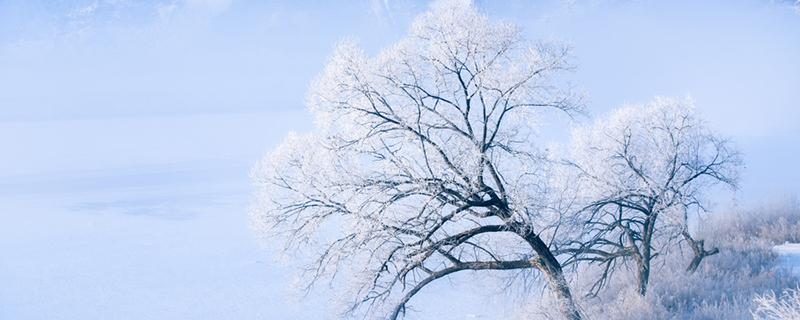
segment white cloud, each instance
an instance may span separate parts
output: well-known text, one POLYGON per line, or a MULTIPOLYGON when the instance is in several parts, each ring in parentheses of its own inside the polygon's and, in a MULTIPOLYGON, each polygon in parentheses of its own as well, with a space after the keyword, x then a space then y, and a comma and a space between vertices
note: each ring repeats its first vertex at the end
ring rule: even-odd
POLYGON ((69 14, 69 17, 74 18, 83 17, 91 15, 98 9, 99 5, 98 1, 93 1, 91 4, 81 7, 75 10, 69 14))
POLYGON ((225 11, 229 8, 233 1, 234 0, 186 0, 186 7, 190 9, 197 10, 208 11, 206 12, 217 14, 225 11))
POLYGON ((158 4, 155 8, 157 15, 161 20, 165 20, 187 14, 191 16, 214 16, 226 12, 235 0, 169 0, 158 4))
POLYGON ((379 19, 386 19, 391 22, 393 22, 393 17, 389 2, 389 0, 370 0, 371 8, 372 12, 375 17, 379 19))

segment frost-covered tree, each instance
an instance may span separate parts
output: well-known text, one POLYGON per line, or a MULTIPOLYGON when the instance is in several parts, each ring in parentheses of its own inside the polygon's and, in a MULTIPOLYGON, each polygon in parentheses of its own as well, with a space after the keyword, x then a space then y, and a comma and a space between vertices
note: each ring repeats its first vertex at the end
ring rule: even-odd
POLYGON ((268 155, 252 173, 259 192, 252 216, 257 232, 285 239, 287 251, 310 260, 309 284, 342 273, 354 273, 351 312, 375 314, 393 319, 404 314, 409 301, 428 284, 457 272, 481 270, 527 270, 540 274, 560 303, 559 310, 569 319, 581 318, 561 265, 551 248, 558 242, 566 242, 572 234, 566 217, 552 209, 548 163, 530 139, 537 115, 549 109, 570 114, 578 108, 580 99, 556 86, 554 76, 569 67, 565 62, 566 50, 561 46, 527 43, 512 24, 493 22, 477 12, 469 1, 440 1, 413 23, 408 36, 372 58, 352 43, 340 44, 321 76, 311 86, 308 104, 316 119, 316 129, 308 134, 292 134, 273 152, 268 155))
POLYGON ((711 131, 696 115, 691 101, 659 98, 648 104, 620 108, 607 117, 574 132, 570 165, 577 171, 581 201, 590 236, 563 249, 576 255, 576 261, 587 261, 601 265, 605 269, 592 290, 597 290, 619 266, 621 262, 634 261, 638 282, 637 289, 642 296, 646 294, 653 258, 677 243, 687 242, 695 255, 688 270, 693 271, 704 257, 717 253, 716 249, 707 250, 703 241, 692 238, 688 225, 689 216, 705 211, 704 196, 714 184, 721 184, 735 187, 741 159, 729 142, 711 131))

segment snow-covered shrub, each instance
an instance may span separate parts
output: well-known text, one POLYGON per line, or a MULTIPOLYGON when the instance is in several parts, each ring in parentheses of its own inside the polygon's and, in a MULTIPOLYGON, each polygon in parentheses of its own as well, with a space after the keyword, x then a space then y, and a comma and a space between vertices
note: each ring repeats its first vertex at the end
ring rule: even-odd
MULTIPOLYGON (((659 264, 654 265, 651 286, 646 297, 640 297, 636 292, 636 280, 633 272, 625 269, 635 267, 622 265, 598 296, 584 297, 580 303, 583 313, 592 319, 750 319, 757 315, 764 319, 800 319, 796 317, 782 318, 768 317, 773 310, 786 313, 792 306, 797 307, 797 291, 786 289, 795 288, 800 284, 800 280, 788 270, 780 267, 778 256, 771 250, 775 245, 800 240, 800 204, 795 200, 748 209, 710 215, 698 223, 697 237, 705 240, 708 246, 719 248, 720 253, 706 258, 694 273, 685 272, 691 257, 689 248, 667 252, 659 264), (789 292, 777 298, 770 292, 789 292)), ((573 285, 576 292, 588 292, 588 288, 601 270, 585 266, 577 269, 573 285)))
POLYGON ((773 291, 762 295, 757 296, 754 300, 756 304, 756 309, 753 313, 753 318, 757 320, 793 320, 800 319, 800 288, 788 289, 783 292, 781 296, 777 296, 773 291))

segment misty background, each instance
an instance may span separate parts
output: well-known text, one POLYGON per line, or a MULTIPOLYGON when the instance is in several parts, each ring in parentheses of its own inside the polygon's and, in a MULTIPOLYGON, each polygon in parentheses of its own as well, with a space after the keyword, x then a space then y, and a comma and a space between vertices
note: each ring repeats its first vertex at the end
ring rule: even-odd
MULTIPOLYGON (((277 264, 247 228, 247 208, 252 192, 248 178, 249 168, 289 132, 309 130, 314 123, 304 106, 305 91, 340 39, 355 39, 374 54, 403 35, 414 16, 428 8, 427 2, 395 1, 292 2, 228 0, 142 1, 111 0, 43 1, 0 0, 0 306, 0 318, 27 319, 111 318, 115 319, 326 318, 332 288, 301 301, 289 291, 292 270, 277 264)), ((800 194, 800 104, 800 7, 791 1, 553 1, 476 1, 479 8, 493 17, 520 24, 528 38, 569 43, 576 69, 567 76, 575 87, 586 92, 589 115, 600 115, 622 104, 648 101, 654 96, 691 96, 712 127, 735 141, 747 161, 739 191, 719 195, 714 209, 720 210, 800 194)), ((499 310, 510 313, 514 306, 496 294, 503 289, 467 287, 459 291, 457 314, 448 313, 454 306, 421 301, 417 306, 432 315, 462 319, 469 314, 479 318, 499 310)), ((444 282, 422 293, 433 297, 444 282)), ((569 129, 561 123, 553 127, 567 133, 569 129)))

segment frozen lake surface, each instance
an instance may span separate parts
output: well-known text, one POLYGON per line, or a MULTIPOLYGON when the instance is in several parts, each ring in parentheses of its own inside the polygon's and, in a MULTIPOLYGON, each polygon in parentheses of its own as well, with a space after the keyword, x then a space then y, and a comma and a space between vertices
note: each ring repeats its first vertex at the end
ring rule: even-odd
MULTIPOLYGON (((277 264, 247 227, 247 212, 251 191, 247 173, 254 162, 289 130, 283 124, 287 118, 304 116, 273 114, 172 117, 16 123, 0 127, 0 141, 14 157, 1 160, 0 206, 0 319, 332 319, 329 300, 337 291, 324 289, 302 300, 291 288, 294 269, 277 264), (25 135, 23 142, 13 139, 25 135)), ((420 318, 454 319, 481 318, 513 311, 500 289, 477 284, 451 292, 455 279, 425 291, 414 305, 420 318), (430 299, 434 294, 448 292, 448 299, 430 299)))

